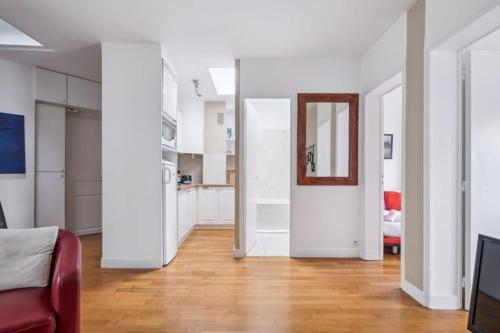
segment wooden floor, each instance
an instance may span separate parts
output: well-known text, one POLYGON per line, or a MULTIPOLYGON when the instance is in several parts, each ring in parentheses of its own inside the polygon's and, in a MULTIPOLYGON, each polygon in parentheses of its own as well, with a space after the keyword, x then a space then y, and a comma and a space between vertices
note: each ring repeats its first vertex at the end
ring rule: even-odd
POLYGON ((391 256, 382 262, 367 262, 359 260, 311 260, 265 257, 255 257, 236 260, 232 258, 233 230, 196 230, 183 245, 174 261, 167 267, 160 270, 142 271, 100 269, 101 241, 99 236, 83 236, 82 332, 268 332, 272 333, 291 332, 466 332, 466 313, 461 311, 431 311, 423 308, 399 289, 399 258, 391 256))

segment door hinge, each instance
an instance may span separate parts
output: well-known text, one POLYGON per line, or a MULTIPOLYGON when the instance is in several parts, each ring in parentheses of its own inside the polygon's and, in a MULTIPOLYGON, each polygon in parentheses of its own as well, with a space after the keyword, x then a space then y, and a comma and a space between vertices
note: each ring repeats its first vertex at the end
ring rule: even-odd
POLYGON ((461 282, 461 287, 464 288, 465 288, 465 276, 463 276, 461 282))
POLYGON ((462 181, 461 184, 461 191, 464 192, 466 191, 466 181, 462 181))

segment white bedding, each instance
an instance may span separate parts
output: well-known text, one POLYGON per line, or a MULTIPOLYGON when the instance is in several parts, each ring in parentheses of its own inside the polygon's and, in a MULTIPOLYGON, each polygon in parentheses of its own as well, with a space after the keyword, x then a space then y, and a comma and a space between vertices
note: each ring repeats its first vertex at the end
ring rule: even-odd
POLYGON ((385 237, 401 237, 401 211, 391 210, 390 211, 384 210, 384 214, 383 231, 385 237))
POLYGON ((385 237, 401 237, 401 222, 392 222, 384 221, 383 224, 383 232, 385 237))

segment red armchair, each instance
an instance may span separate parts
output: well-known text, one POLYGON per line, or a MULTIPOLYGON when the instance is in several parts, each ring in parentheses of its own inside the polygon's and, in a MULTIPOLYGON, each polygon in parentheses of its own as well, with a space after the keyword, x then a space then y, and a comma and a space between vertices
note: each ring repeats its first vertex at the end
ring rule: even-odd
POLYGON ((59 230, 52 261, 50 286, 45 288, 26 288, 0 292, 0 333, 12 333, 16 332, 29 333, 80 333, 80 283, 81 261, 81 247, 79 239, 71 232, 59 230))

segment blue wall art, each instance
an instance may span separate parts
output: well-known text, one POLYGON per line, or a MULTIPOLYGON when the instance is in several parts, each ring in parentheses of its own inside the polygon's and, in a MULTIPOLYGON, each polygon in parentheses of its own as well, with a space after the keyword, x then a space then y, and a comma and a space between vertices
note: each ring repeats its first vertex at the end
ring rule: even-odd
POLYGON ((25 132, 24 117, 25 116, 5 113, 0 113, 0 174, 26 174, 25 159, 25 132))

